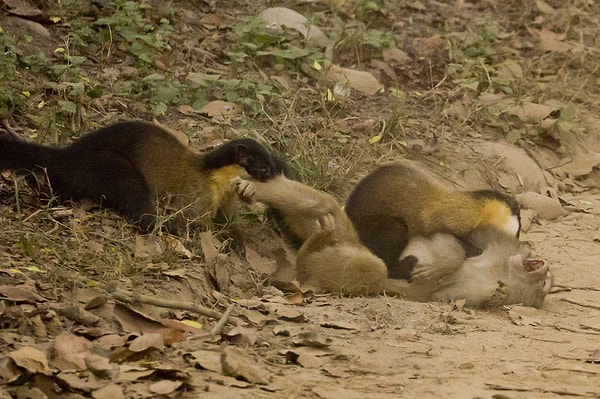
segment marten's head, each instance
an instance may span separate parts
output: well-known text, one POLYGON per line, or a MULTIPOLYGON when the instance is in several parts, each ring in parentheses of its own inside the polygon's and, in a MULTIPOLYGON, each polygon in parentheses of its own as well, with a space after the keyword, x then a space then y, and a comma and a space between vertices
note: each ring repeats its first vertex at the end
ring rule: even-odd
POLYGON ((260 181, 267 181, 279 175, 283 174, 290 178, 289 166, 281 156, 275 152, 269 152, 264 146, 252 139, 248 138, 234 140, 230 143, 233 145, 234 151, 235 163, 245 168, 249 175, 260 181))

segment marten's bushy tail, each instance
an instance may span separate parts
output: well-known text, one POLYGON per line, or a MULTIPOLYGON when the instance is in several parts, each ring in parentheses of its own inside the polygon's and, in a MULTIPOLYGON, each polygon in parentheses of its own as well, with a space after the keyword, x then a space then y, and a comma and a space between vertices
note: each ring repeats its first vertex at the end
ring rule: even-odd
POLYGON ((14 139, 6 136, 0 135, 0 171, 10 170, 15 171, 21 171, 34 170, 39 167, 46 167, 49 159, 57 150, 53 148, 14 139))

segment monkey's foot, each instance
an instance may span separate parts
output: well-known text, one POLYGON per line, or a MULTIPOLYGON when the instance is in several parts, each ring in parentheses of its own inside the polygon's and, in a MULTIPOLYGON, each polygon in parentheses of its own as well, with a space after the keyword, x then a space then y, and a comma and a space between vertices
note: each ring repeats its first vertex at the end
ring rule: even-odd
POLYGON ((256 187, 254 183, 250 181, 242 179, 242 178, 238 176, 230 179, 230 186, 234 192, 236 192, 240 199, 246 202, 250 202, 252 201, 256 191, 256 187))
POLYGON ((323 233, 328 232, 334 231, 336 227, 335 222, 335 217, 331 214, 327 214, 317 219, 317 227, 315 231, 323 233))

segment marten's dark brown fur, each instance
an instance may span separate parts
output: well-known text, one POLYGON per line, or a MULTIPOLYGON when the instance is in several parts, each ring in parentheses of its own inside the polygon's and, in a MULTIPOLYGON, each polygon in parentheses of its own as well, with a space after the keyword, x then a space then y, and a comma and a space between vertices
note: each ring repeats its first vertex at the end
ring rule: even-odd
POLYGON ((235 176, 246 174, 260 181, 264 181, 280 173, 278 166, 265 148, 253 139, 245 138, 230 141, 209 152, 200 154, 193 151, 166 129, 152 123, 140 121, 129 121, 117 123, 94 131, 65 147, 57 148, 11 139, 7 136, 0 136, 0 169, 41 174, 48 180, 53 194, 64 200, 90 199, 106 207, 112 208, 125 217, 139 226, 142 231, 147 231, 155 227, 157 216, 157 200, 169 204, 177 213, 165 224, 172 233, 181 233, 190 219, 195 222, 210 220, 222 211, 227 213, 236 197, 229 188, 229 180, 235 176))

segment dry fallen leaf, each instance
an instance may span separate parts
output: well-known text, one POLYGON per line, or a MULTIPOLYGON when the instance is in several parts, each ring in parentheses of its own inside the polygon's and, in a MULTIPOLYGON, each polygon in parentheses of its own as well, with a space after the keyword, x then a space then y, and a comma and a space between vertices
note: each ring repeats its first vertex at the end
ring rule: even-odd
POLYGON ((328 337, 324 337, 318 332, 316 331, 300 332, 292 341, 294 345, 299 346, 307 346, 317 348, 321 348, 329 346, 333 343, 332 339, 328 337))
POLYGON ((564 211, 558 199, 555 199, 548 196, 533 192, 526 192, 515 196, 518 203, 525 208, 534 210, 539 218, 548 220, 552 220, 564 214, 564 211))
POLYGON ((60 386, 68 385, 71 388, 75 390, 79 390, 87 392, 97 389, 101 388, 106 385, 107 381, 99 379, 93 374, 82 373, 74 372, 62 372, 55 376, 60 380, 60 386))
POLYGON ((184 354, 184 359, 189 363, 195 367, 216 372, 221 372, 222 368, 221 364, 220 353, 218 352, 206 350, 200 350, 184 354))
POLYGON ((149 369, 142 367, 137 366, 133 366, 125 364, 120 366, 118 375, 117 380, 120 382, 128 382, 135 381, 139 379, 147 377, 156 372, 155 370, 149 369))
POLYGON ((212 118, 216 121, 226 121, 231 119, 238 114, 239 108, 237 104, 223 101, 219 100, 215 100, 205 105, 197 111, 200 114, 205 114, 212 118))
POLYGON ((128 349, 134 352, 141 352, 150 348, 153 348, 161 350, 164 348, 164 339, 162 334, 156 333, 149 333, 136 338, 130 342, 128 349))
POLYGON ((240 349, 232 346, 226 346, 222 349, 221 358, 222 371, 224 375, 232 376, 238 379, 257 384, 266 384, 269 379, 269 373, 265 370, 263 365, 259 363, 253 358, 240 349))
POLYGON ((45 298, 42 297, 35 292, 34 293, 35 288, 24 284, 17 286, 12 286, 4 285, 0 286, 0 297, 5 299, 9 301, 30 303, 41 302, 45 301, 45 298))
POLYGON ((521 67, 517 61, 511 59, 507 59, 501 63, 497 66, 497 73, 498 77, 508 80, 519 80, 523 79, 524 75, 523 71, 521 67))
POLYGON ((364 94, 369 95, 373 95, 381 91, 384 87, 370 72, 351 69, 342 67, 325 60, 322 70, 324 71, 325 79, 331 82, 343 84, 364 94))
POLYGON ((539 11, 545 14, 553 14, 557 11, 554 8, 544 1, 542 0, 536 0, 535 2, 537 7, 539 11))
POLYGON ((163 380, 158 382, 154 383, 149 386, 149 391, 161 395, 167 395, 172 393, 178 389, 183 383, 182 381, 163 380))
POLYGON ((543 51, 558 52, 560 53, 569 51, 573 46, 572 44, 564 42, 566 34, 559 34, 551 31, 543 27, 538 33, 540 40, 540 45, 543 51))
POLYGON ((125 305, 117 302, 114 306, 113 311, 114 316, 120 324, 124 331, 133 333, 137 335, 141 335, 144 333, 154 332, 164 328, 164 325, 148 316, 125 305))
POLYGON ((281 32, 283 27, 293 29, 301 33, 308 41, 317 46, 324 47, 328 45, 328 39, 325 33, 318 27, 312 24, 301 14, 291 9, 284 7, 272 7, 264 10, 259 16, 266 22, 268 28, 277 30, 277 32, 281 32))
POLYGON ((110 384, 99 389, 92 392, 91 395, 94 399, 124 399, 123 389, 118 385, 114 384, 110 384))
POLYGON ((279 304, 272 304, 272 310, 275 315, 284 320, 292 321, 297 322, 305 322, 306 318, 301 310, 292 308, 291 307, 279 304))
POLYGON ((571 161, 563 164, 560 168, 570 175, 575 177, 584 176, 590 174, 594 168, 600 165, 600 153, 592 151, 587 151, 581 150, 570 156, 572 157, 571 161))
POLYGON ((79 370, 86 370, 87 366, 86 365, 85 358, 90 355, 90 351, 93 347, 93 343, 82 337, 77 336, 68 332, 64 332, 55 337, 54 344, 56 355, 52 362, 55 367, 62 371, 79 370))
POLYGON ((178 330, 189 333, 196 334, 200 334, 203 332, 202 325, 200 322, 193 320, 186 319, 186 320, 167 319, 163 319, 159 321, 165 326, 169 328, 178 330))
POLYGON ((508 114, 517 116, 520 120, 530 122, 539 122, 546 118, 550 116, 550 114, 560 109, 555 106, 526 102, 526 103, 514 105, 506 108, 505 111, 508 114))
POLYGON ((109 358, 93 353, 86 356, 84 360, 87 368, 93 373, 100 378, 109 379, 116 377, 119 368, 118 365, 109 363, 109 358))
POLYGON ((600 349, 596 349, 590 354, 588 360, 587 358, 586 362, 595 363, 600 363, 600 349))
POLYGON ((27 2, 19 0, 1 0, 8 8, 8 12, 12 14, 24 17, 34 17, 41 16, 42 12, 40 9, 31 7, 27 2))
POLYGON ((540 319, 541 315, 539 310, 535 308, 522 306, 512 306, 509 311, 508 315, 510 320, 516 325, 523 326, 538 326, 542 324, 540 319))
POLYGON ((155 257, 164 254, 164 246, 162 242, 160 237, 155 235, 143 235, 139 234, 135 236, 135 243, 134 254, 136 257, 143 258, 155 257))
POLYGON ((277 262, 273 259, 262 256, 252 249, 247 247, 246 251, 246 255, 248 262, 252 268, 254 270, 260 273, 270 275, 276 271, 277 267, 277 262))
POLYGON ((251 323, 256 326, 261 327, 265 325, 270 321, 277 320, 273 315, 269 314, 266 315, 259 311, 251 309, 244 309, 237 315, 245 318, 251 323))
POLYGON ((255 328, 249 327, 238 326, 223 334, 229 342, 238 345, 243 345, 241 346, 249 345, 251 346, 255 344, 257 337, 258 332, 255 328))
POLYGON ((24 347, 15 351, 8 353, 8 357, 14 361, 16 365, 23 368, 32 373, 49 373, 48 361, 46 354, 38 349, 31 347, 24 347))

